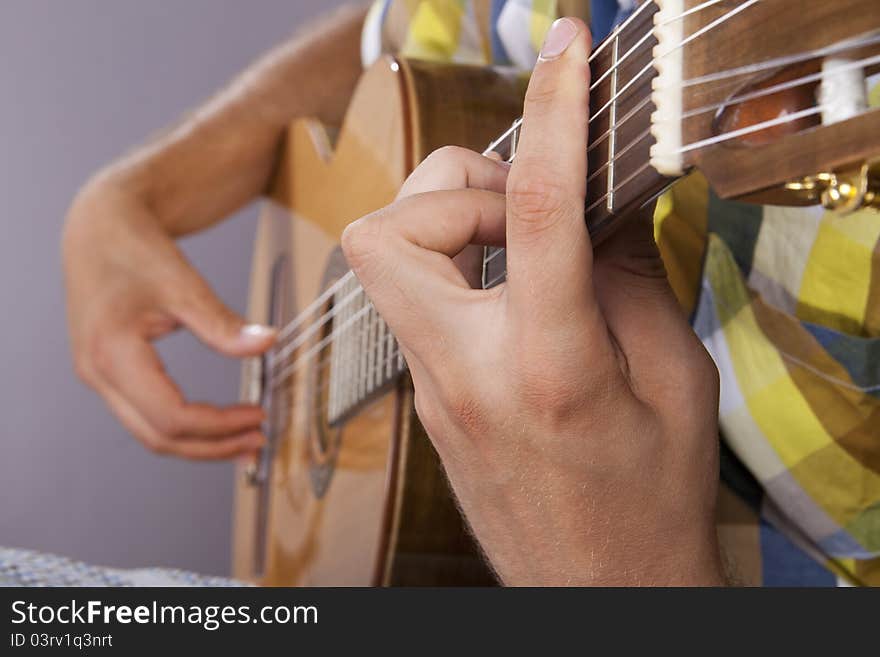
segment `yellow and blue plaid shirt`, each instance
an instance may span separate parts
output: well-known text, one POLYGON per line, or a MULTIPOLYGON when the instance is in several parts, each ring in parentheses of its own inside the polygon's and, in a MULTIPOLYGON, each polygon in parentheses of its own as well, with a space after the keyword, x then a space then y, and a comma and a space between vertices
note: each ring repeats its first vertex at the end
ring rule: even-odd
MULTIPOLYGON (((719 536, 738 579, 745 584, 787 585, 880 584, 880 214, 867 211, 841 217, 816 209, 763 207, 719 200, 698 173, 680 182, 659 201, 655 218, 656 236, 674 290, 721 372, 722 485, 718 514, 719 536)), ((403 56, 471 64, 499 64, 531 69, 548 26, 561 14, 591 18, 596 40, 636 4, 634 0, 554 0, 380 0, 375 2, 365 25, 362 51, 366 64, 383 52, 397 52, 403 56)), ((871 93, 871 104, 880 106, 880 84, 871 93)))

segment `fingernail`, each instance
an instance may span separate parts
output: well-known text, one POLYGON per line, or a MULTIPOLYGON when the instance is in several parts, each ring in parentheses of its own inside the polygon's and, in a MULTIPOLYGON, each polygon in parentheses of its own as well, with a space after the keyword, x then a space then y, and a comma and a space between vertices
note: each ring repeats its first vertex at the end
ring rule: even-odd
POLYGON ((262 343, 267 339, 275 336, 276 332, 274 328, 258 324, 247 324, 240 330, 240 339, 246 343, 262 343))
POLYGON ((571 20, 567 18, 560 18, 553 23, 547 33, 539 56, 541 60, 551 60, 557 58, 562 55, 574 39, 578 32, 578 26, 571 20))

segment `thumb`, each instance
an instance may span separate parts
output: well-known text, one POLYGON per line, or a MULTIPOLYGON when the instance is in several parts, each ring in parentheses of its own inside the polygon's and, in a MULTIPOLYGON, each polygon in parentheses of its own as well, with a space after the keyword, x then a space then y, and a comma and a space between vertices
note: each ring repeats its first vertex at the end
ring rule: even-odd
POLYGON ((613 285, 636 285, 653 293, 670 291, 663 262, 654 237, 654 203, 624 219, 622 223, 595 252, 595 269, 600 270, 614 269, 615 273, 614 279, 607 282, 613 285))
POLYGON ((656 360, 657 353, 671 355, 675 350, 675 344, 690 345, 693 341, 693 333, 668 281, 665 267, 654 238, 652 208, 635 213, 596 249, 594 263, 594 284, 597 297, 609 329, 626 352, 636 354, 642 350, 646 361, 656 360))
POLYGON ((247 357, 261 354, 273 344, 276 336, 276 330, 267 326, 247 322, 239 315, 226 306, 203 279, 193 272, 188 285, 177 293, 172 304, 172 312, 179 321, 188 328, 203 342, 220 353, 232 357, 247 357))

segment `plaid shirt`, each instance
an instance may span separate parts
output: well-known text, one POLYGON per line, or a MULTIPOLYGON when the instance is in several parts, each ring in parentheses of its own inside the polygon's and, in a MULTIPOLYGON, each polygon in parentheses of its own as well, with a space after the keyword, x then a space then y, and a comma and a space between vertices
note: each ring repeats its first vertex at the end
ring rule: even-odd
MULTIPOLYGON (((736 579, 745 584, 789 585, 880 584, 880 214, 867 211, 841 217, 816 209, 765 207, 722 201, 713 194, 703 177, 696 173, 681 181, 658 202, 655 232, 672 286, 721 373, 722 486, 718 506, 718 532, 736 579)), ((365 26, 363 53, 367 63, 386 50, 407 56, 475 64, 503 64, 531 69, 547 28, 560 14, 590 18, 590 3, 543 0, 381 0, 375 3, 365 26)), ((637 3, 629 0, 593 0, 592 29, 597 40, 637 3)), ((871 104, 880 106, 880 84, 871 93, 871 104)))

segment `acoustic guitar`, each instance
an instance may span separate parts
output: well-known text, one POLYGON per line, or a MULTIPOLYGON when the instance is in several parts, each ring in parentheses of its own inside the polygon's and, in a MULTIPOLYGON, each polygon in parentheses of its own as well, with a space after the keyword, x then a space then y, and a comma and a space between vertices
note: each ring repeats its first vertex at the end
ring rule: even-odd
MULTIPOLYGON (((237 577, 265 585, 485 585, 495 581, 458 510, 437 457, 414 412, 412 384, 394 338, 340 255, 339 238, 346 224, 392 201, 409 172, 431 151, 446 144, 493 150, 510 160, 515 155, 524 79, 503 70, 384 58, 365 72, 338 131, 309 119, 292 122, 259 228, 254 251, 249 319, 278 326, 280 339, 267 355, 244 363, 242 397, 266 407, 268 443, 254 466, 240 466, 235 506, 234 570, 237 577)), ((875 0, 660 0, 644 3, 592 52, 586 220, 594 240, 601 240, 621 218, 649 203, 680 177, 699 168, 720 197, 790 205, 821 204, 841 212, 880 205, 880 113, 868 108, 866 77, 880 70, 880 8, 875 0)), ((488 248, 474 275, 486 288, 504 283, 504 249, 488 248)))

